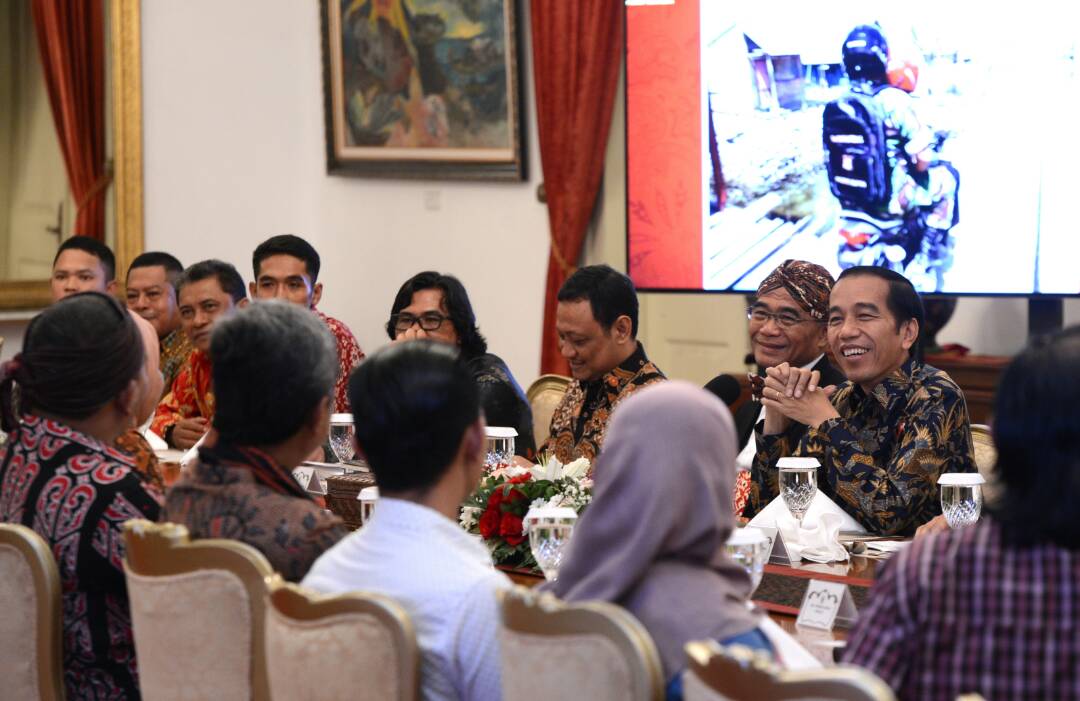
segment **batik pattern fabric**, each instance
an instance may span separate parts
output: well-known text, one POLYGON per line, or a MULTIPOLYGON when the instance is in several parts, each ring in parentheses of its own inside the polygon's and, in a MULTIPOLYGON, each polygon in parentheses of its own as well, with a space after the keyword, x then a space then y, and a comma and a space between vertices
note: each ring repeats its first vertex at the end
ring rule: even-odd
POLYGON ((273 464, 265 454, 249 451, 242 458, 234 451, 225 456, 225 452, 205 447, 199 449, 199 459, 192 464, 168 493, 162 520, 184 524, 193 538, 227 538, 247 543, 262 552, 276 571, 289 581, 299 582, 320 555, 348 534, 343 522, 322 508, 300 488, 287 471, 273 464), (292 482, 293 491, 258 481, 255 471, 280 473, 292 482))
POLYGON ((843 660, 869 669, 894 690, 899 700, 951 700, 976 692, 985 700, 1036 701, 1047 699, 1080 699, 1080 564, 1080 552, 1045 543, 1028 546, 1010 545, 999 522, 987 515, 973 527, 946 531, 915 541, 885 563, 847 641, 843 660))
POLYGON ((552 455, 564 464, 583 457, 592 462, 601 451, 606 431, 612 412, 620 402, 649 385, 666 380, 665 376, 654 363, 648 360, 643 345, 639 343, 635 352, 617 367, 592 382, 572 381, 552 417, 549 437, 540 452, 552 455))
POLYGON ((359 364, 365 356, 353 334, 343 322, 328 316, 317 310, 313 309, 314 313, 324 322, 335 338, 339 364, 339 377, 334 389, 335 413, 351 413, 347 393, 348 380, 351 373, 359 364))
POLYGON ((166 489, 157 457, 149 443, 138 428, 132 428, 117 438, 114 444, 116 448, 127 454, 132 458, 135 470, 147 480, 153 483, 156 488, 163 493, 166 489))
POLYGON ((783 456, 815 457, 819 460, 818 487, 873 534, 912 536, 917 528, 941 513, 937 482, 942 473, 976 472, 969 414, 962 391, 944 371, 910 360, 868 392, 852 382, 843 384, 832 399, 839 416, 807 429, 802 438, 794 441, 790 434, 758 435, 758 451, 751 470, 754 483, 750 497, 752 513, 756 513, 779 494, 776 462, 783 456))
POLYGON ((158 405, 150 428, 161 438, 168 438, 172 427, 183 419, 201 417, 210 421, 213 417, 215 403, 212 388, 212 375, 209 355, 203 351, 195 349, 190 355, 188 361, 177 376, 170 391, 158 405))
POLYGON ((62 423, 26 414, 0 455, 0 521, 28 526, 45 539, 56 559, 60 575, 62 595, 64 682, 68 699, 139 699, 139 690, 130 614, 123 568, 123 523, 130 519, 158 520, 162 493, 136 473, 131 457, 62 423))
POLYGON ((160 341, 160 367, 164 380, 163 396, 169 392, 176 378, 193 350, 191 343, 186 334, 178 327, 160 341))

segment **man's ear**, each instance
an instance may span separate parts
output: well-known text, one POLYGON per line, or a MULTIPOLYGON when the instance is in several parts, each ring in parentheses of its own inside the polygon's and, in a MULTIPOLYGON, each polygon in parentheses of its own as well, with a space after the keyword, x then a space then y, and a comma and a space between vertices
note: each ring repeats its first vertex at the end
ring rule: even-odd
POLYGON ((257 286, 255 281, 253 281, 248 283, 249 296, 252 298, 256 298, 257 296, 256 294, 257 286))
POLYGON ((248 306, 251 301, 246 297, 244 297, 236 304, 237 308, 244 308, 248 306))
POLYGON ((329 423, 332 410, 333 398, 328 396, 317 403, 310 413, 305 423, 306 427, 313 433, 325 433, 329 436, 329 423))
POLYGON ((611 329, 612 336, 616 341, 621 343, 626 342, 632 339, 633 323, 628 315, 623 315, 618 317, 613 323, 611 329))
POLYGON ((142 396, 139 384, 139 377, 138 375, 127 383, 127 386, 114 398, 114 403, 119 413, 123 415, 131 416, 134 423, 138 408, 138 404, 142 396))
POLYGON ((323 283, 317 283, 313 285, 312 291, 311 302, 310 306, 313 308, 320 302, 323 289, 323 283))
POLYGON ((919 335, 919 322, 915 319, 911 319, 901 324, 901 337, 902 347, 906 350, 910 350, 918 339, 919 335))
POLYGON ((117 280, 114 279, 105 284, 105 289, 106 293, 115 296, 119 288, 117 280))
POLYGON ((479 417, 475 422, 467 426, 462 438, 461 447, 462 455, 468 461, 482 460, 486 449, 486 439, 485 424, 483 418, 479 417))

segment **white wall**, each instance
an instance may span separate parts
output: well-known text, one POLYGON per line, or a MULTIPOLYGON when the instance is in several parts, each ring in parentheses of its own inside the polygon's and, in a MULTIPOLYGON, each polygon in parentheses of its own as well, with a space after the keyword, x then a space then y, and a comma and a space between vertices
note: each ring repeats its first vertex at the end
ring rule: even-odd
MULTIPOLYGON (((531 180, 521 184, 394 181, 326 176, 318 3, 293 0, 184 0, 143 0, 143 49, 146 248, 170 250, 186 264, 212 256, 234 263, 249 280, 251 253, 256 244, 274 233, 302 234, 321 252, 325 287, 321 310, 348 323, 367 353, 387 341, 383 328, 396 290, 405 279, 423 269, 435 269, 456 274, 465 283, 492 351, 504 358, 524 386, 538 375, 548 234, 546 209, 534 196, 541 178, 531 80, 525 81, 531 180), (432 199, 439 204, 434 212, 424 206, 432 199)), ((528 43, 522 50, 526 77, 532 73, 528 43)))

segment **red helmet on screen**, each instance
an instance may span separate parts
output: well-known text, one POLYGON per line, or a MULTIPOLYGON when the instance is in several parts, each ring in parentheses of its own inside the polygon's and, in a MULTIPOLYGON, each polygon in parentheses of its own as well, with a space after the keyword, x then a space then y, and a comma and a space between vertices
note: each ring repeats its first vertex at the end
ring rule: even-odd
POLYGON ((890 59, 887 70, 887 76, 889 84, 911 94, 916 88, 918 80, 919 68, 915 63, 906 59, 890 59))

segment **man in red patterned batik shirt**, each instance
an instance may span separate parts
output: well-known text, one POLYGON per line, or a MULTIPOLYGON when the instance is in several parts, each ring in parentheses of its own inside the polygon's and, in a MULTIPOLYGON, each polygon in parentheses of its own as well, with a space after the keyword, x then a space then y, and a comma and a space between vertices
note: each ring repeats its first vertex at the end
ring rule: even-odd
POLYGON ((270 299, 279 298, 308 308, 323 321, 335 338, 340 374, 334 389, 334 411, 344 413, 350 410, 346 391, 349 375, 365 356, 349 328, 343 323, 318 311, 316 307, 321 298, 323 285, 317 281, 320 268, 320 257, 314 248, 305 240, 294 235, 277 235, 263 242, 255 250, 253 256, 253 268, 254 280, 249 286, 251 296, 256 299, 270 299))

